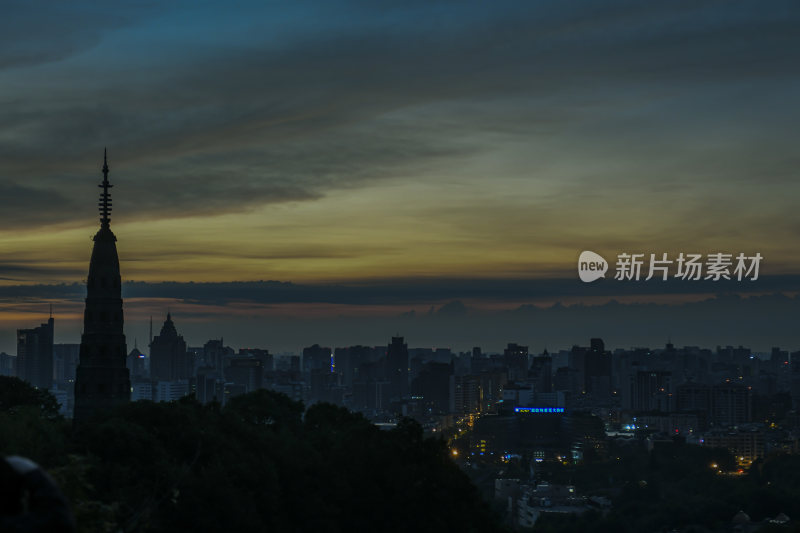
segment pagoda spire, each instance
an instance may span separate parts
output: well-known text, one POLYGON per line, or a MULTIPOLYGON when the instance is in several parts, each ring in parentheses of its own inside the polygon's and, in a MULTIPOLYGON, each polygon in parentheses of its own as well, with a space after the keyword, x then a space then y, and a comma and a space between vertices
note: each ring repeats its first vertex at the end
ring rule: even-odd
POLYGON ((108 178, 109 169, 107 161, 107 148, 104 148, 104 163, 102 168, 103 176, 103 182, 97 186, 103 189, 103 191, 100 195, 98 204, 100 215, 101 228, 110 228, 110 215, 112 208, 111 196, 109 190, 109 189, 114 186, 109 183, 108 178))

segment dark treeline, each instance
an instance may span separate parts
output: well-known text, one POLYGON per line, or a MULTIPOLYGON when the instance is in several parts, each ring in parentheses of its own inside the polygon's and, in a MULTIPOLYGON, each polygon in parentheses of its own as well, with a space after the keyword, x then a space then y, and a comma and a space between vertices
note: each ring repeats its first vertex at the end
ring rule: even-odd
POLYGON ((57 415, 57 404, 50 394, 35 390, 16 378, 0 377, 0 453, 26 455, 51 472, 72 505, 80 532, 131 532, 306 531, 329 532, 370 531, 499 531, 502 527, 466 477, 453 462, 442 439, 425 438, 419 424, 405 419, 392 431, 381 430, 359 415, 325 403, 308 407, 266 389, 230 400, 223 409, 217 404, 203 406, 191 399, 170 403, 135 402, 124 406, 78 428, 57 415))
POLYGON ((792 519, 800 518, 800 456, 781 454, 757 460, 748 471, 740 475, 719 472, 736 472, 737 466, 734 458, 727 450, 701 447, 677 441, 670 443, 659 443, 650 451, 640 445, 613 448, 609 459, 566 468, 552 473, 551 481, 557 483, 574 483, 583 494, 607 494, 613 502, 612 508, 607 512, 593 511, 580 515, 544 514, 532 530, 536 533, 628 533, 653 532, 713 533, 734 531, 733 518, 742 510, 753 522, 735 531, 785 532, 800 532, 796 520, 785 527, 764 522, 784 512, 792 519))

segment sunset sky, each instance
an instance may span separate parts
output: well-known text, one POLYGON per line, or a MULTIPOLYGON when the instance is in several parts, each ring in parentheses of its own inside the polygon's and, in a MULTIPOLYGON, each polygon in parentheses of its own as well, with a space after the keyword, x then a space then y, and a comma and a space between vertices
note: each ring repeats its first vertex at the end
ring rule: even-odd
MULTIPOLYGON (((82 289, 97 221, 96 204, 103 148, 108 147, 114 205, 113 219, 124 280, 142 282, 124 287, 128 342, 145 345, 150 314, 159 328, 168 307, 191 346, 225 334, 232 345, 294 350, 311 343, 385 343, 396 330, 418 343, 499 345, 517 340, 537 345, 587 342, 593 318, 554 337, 521 322, 506 341, 488 335, 448 340, 460 330, 408 323, 411 311, 420 323, 442 310, 491 329, 521 305, 668 303, 683 306, 723 293, 784 294, 792 301, 800 289, 798 123, 800 119, 800 7, 795 0, 747 1, 315 2, 85 2, 15 1, 4 4, 0 30, 0 349, 14 354, 14 330, 45 321, 49 302, 56 306, 56 342, 79 342, 82 289), (576 261, 581 250, 593 250, 610 259, 623 252, 762 253, 762 279, 746 285, 599 282, 591 287, 577 280, 576 261), (230 284, 262 280, 284 284, 230 284)), ((686 331, 686 342, 793 343, 800 350, 800 336, 768 337, 733 326, 708 337, 686 331)), ((608 333, 623 346, 681 336, 684 325, 676 321, 650 333, 608 333)))

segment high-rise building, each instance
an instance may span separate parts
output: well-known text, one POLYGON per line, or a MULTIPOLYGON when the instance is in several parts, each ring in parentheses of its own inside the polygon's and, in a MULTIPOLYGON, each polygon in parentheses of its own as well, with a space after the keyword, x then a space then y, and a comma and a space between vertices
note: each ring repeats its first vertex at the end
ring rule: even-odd
POLYGON ((0 352, 0 375, 5 376, 16 376, 16 356, 4 352, 0 352))
POLYGON ((127 356, 127 366, 129 370, 132 381, 141 381, 147 378, 146 356, 135 346, 127 356))
POLYGON ((735 426, 752 421, 752 392, 749 386, 739 383, 728 382, 712 386, 712 412, 711 421, 714 426, 735 426))
POLYGON ((304 371, 309 371, 317 369, 331 371, 331 358, 332 352, 329 347, 322 347, 318 344, 313 344, 315 345, 303 349, 303 358, 302 362, 304 371))
POLYGON ((509 343, 503 354, 505 366, 508 372, 508 379, 511 381, 522 381, 527 377, 529 366, 529 356, 528 347, 519 345, 515 343, 509 343))
POLYGON ((415 398, 421 399, 425 408, 432 414, 447 414, 455 411, 455 382, 452 364, 432 362, 427 362, 412 383, 412 392, 415 398))
POLYGON ((377 411, 385 410, 389 407, 390 393, 390 382, 384 379, 385 369, 384 360, 368 362, 361 363, 358 374, 352 385, 352 396, 351 409, 367 413, 373 413, 377 411))
POLYGON ((225 375, 226 381, 244 386, 245 392, 252 392, 263 387, 264 364, 261 359, 253 357, 233 357, 229 359, 229 365, 225 370, 225 375))
POLYGON ((267 349, 251 348, 239 348, 239 356, 251 357, 260 360, 264 372, 271 372, 274 368, 274 356, 267 349))
POLYGON ((409 361, 409 354, 407 346, 403 341, 403 337, 395 336, 392 340, 387 349, 386 367, 387 373, 387 377, 390 383, 390 398, 397 399, 408 395, 409 387, 408 379, 409 361))
POLYGON ((710 413, 712 404, 712 387, 707 384, 691 382, 687 382, 677 387, 677 410, 685 412, 700 411, 706 413, 710 413))
POLYGON ((631 384, 633 389, 631 409, 638 411, 656 411, 669 412, 674 409, 674 404, 671 385, 672 381, 672 376, 671 372, 665 371, 637 371, 635 378, 631 384))
POLYGON ((549 393, 553 391, 552 358, 545 349, 542 355, 534 357, 529 372, 529 376, 534 384, 536 392, 549 393))
POLYGON ((100 197, 100 228, 93 238, 94 242, 87 281, 87 295, 85 302, 84 327, 80 345, 79 365, 76 371, 74 420, 78 423, 86 420, 99 410, 129 402, 131 391, 129 373, 126 363, 127 352, 123 326, 123 313, 120 269, 115 236, 110 228, 111 198, 109 190, 112 186, 108 180, 109 166, 104 155, 102 190, 100 197))
POLYGON ((592 338, 590 341, 590 349, 585 353, 584 360, 584 388, 586 392, 593 395, 595 399, 601 400, 610 398, 611 394, 612 372, 612 366, 611 353, 605 350, 604 342, 599 338, 592 338))
POLYGON ((329 369, 314 369, 309 372, 310 395, 309 399, 310 403, 321 402, 327 402, 341 405, 343 400, 343 388, 339 386, 338 381, 339 375, 331 372, 329 369))
POLYGON ((51 315, 47 323, 42 324, 38 327, 30 329, 17 329, 17 377, 27 381, 35 387, 46 390, 50 389, 53 384, 53 343, 54 321, 51 315))
POLYGON ((222 383, 220 377, 216 372, 216 370, 212 367, 205 366, 198 369, 195 380, 195 389, 197 400, 203 404, 209 403, 213 401, 221 402, 223 398, 222 383))
POLYGON ((187 346, 183 337, 179 335, 169 312, 159 335, 153 338, 150 348, 150 376, 153 381, 163 381, 188 380, 193 374, 193 363, 187 351, 187 346))
POLYGON ((134 381, 132 384, 132 393, 131 400, 134 401, 144 400, 153 401, 153 383, 149 381, 134 381))
POLYGON ((571 348, 568 357, 568 367, 576 372, 575 376, 577 380, 577 388, 573 392, 577 394, 581 394, 585 393, 586 373, 586 360, 588 348, 575 345, 571 348))
POLYGON ((347 387, 351 387, 354 381, 360 377, 360 367, 364 364, 379 358, 378 350, 381 356, 385 350, 383 347, 373 347, 358 345, 344 348, 335 348, 334 355, 334 361, 336 372, 342 375, 343 385, 347 387))
POLYGON ((480 379, 472 375, 466 375, 462 376, 456 376, 454 380, 454 412, 466 414, 479 412, 481 407, 481 394, 480 379))
POLYGON ((74 383, 76 370, 79 362, 80 344, 70 344, 61 343, 53 345, 53 355, 54 377, 56 384, 63 383, 74 383))
POLYGON ((223 375, 226 364, 226 360, 234 354, 233 350, 224 346, 224 342, 223 337, 219 339, 212 339, 205 343, 203 347, 203 361, 205 366, 213 367, 219 376, 223 375))
POLYGON ((188 380, 173 380, 169 381, 163 381, 153 382, 153 401, 160 402, 172 402, 178 400, 189 393, 189 385, 188 380))

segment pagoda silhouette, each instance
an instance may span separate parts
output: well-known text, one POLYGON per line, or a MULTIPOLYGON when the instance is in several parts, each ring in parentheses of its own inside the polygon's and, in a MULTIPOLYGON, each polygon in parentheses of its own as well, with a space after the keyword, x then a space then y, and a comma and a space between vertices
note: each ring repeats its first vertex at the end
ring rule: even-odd
POLYGON ((96 413, 130 401, 131 387, 129 373, 126 363, 126 342, 123 330, 123 308, 121 294, 121 279, 119 261, 116 246, 116 237, 110 228, 110 215, 112 207, 106 150, 102 169, 103 181, 99 186, 102 190, 99 200, 100 228, 93 238, 94 242, 87 281, 87 296, 85 300, 84 324, 79 355, 79 364, 76 371, 74 421, 78 423, 88 420, 96 413))

